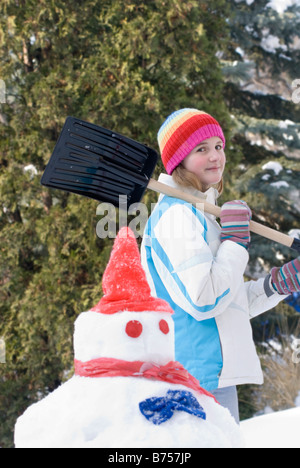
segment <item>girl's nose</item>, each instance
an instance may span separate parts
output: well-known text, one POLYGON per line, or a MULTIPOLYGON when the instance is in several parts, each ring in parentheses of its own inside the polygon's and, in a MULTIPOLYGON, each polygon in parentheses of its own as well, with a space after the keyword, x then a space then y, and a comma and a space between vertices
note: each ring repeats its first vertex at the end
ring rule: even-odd
POLYGON ((219 160, 219 152, 217 150, 213 150, 210 155, 210 160, 213 161, 219 160))

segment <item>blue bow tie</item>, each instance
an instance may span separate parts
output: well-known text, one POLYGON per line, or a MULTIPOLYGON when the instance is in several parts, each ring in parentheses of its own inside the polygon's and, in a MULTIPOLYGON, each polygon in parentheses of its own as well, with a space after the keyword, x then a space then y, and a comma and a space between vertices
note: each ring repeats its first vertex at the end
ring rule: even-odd
POLYGON ((172 418, 174 411, 183 411, 206 421, 206 414, 201 406, 191 392, 178 390, 175 391, 169 390, 165 397, 155 397, 142 401, 139 405, 140 410, 147 420, 156 425, 159 425, 172 418))

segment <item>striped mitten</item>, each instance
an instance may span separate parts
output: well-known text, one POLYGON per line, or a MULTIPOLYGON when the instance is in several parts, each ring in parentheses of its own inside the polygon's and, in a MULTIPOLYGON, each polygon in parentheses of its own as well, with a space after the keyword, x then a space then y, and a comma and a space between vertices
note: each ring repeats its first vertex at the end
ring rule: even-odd
POLYGON ((252 213, 250 209, 246 203, 242 201, 236 201, 236 200, 224 204, 221 210, 221 224, 222 228, 221 237, 221 242, 228 240, 235 242, 242 246, 248 250, 250 245, 251 236, 250 235, 250 222, 252 217, 252 213))
POLYGON ((280 268, 273 268, 271 271, 271 282, 274 289, 281 295, 287 295, 291 294, 295 292, 300 292, 300 257, 297 259, 286 264, 280 268))

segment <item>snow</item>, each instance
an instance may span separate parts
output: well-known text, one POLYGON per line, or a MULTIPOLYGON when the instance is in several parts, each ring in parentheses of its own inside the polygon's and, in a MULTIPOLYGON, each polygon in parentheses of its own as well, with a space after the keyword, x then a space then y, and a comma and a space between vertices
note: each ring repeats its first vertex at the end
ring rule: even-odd
POLYGON ((30 175, 31 181, 34 177, 34 176, 38 175, 38 172, 36 168, 33 164, 30 164, 24 167, 24 171, 25 173, 29 173, 30 175))
POLYGON ((74 344, 75 359, 85 362, 94 359, 102 357, 107 357, 129 361, 133 361, 138 360, 148 362, 154 362, 158 365, 165 365, 169 362, 175 360, 174 339, 174 322, 170 314, 166 313, 148 312, 137 313, 133 312, 121 312, 110 315, 100 314, 90 311, 80 314, 75 323, 74 344), (134 340, 125 333, 126 324, 131 321, 137 321, 143 324, 143 334, 134 340), (160 332, 159 323, 163 318, 168 323, 169 331, 167 335, 160 332))
MULTIPOLYGON (((270 33, 270 29, 266 28, 262 32, 264 37, 261 42, 261 47, 266 51, 270 53, 276 53, 279 48, 283 52, 288 50, 288 46, 280 41, 280 38, 270 33)), ((267 8, 271 8, 275 10, 279 14, 284 14, 289 7, 296 6, 300 7, 300 0, 272 0, 267 4, 267 8)), ((291 60, 291 58, 281 53, 281 57, 287 60, 291 60)))
POLYGON ((288 126, 295 126, 295 122, 291 121, 287 119, 284 121, 280 121, 279 124, 279 128, 284 129, 286 129, 290 127, 288 126))
POLYGON ((272 53, 276 53, 277 49, 281 49, 287 51, 288 49, 286 45, 282 44, 281 45, 280 39, 276 36, 269 34, 265 32, 265 37, 262 39, 261 44, 262 48, 266 51, 272 53))
POLYGON ((300 448, 300 437, 299 433, 300 417, 300 407, 297 408, 256 417, 252 419, 244 421, 241 424, 242 431, 246 442, 246 448, 272 448, 276 449, 283 448, 300 448))
POLYGON ((241 47, 237 47, 236 49, 236 53, 238 53, 241 57, 245 57, 245 52, 241 47))
MULTIPOLYGON (((247 5, 252 5, 250 4, 254 3, 255 0, 246 0, 247 5)), ((235 0, 236 3, 240 3, 244 0, 235 0)))
MULTIPOLYGON (((266 6, 267 8, 271 8, 278 12, 280 14, 284 13, 289 7, 296 5, 296 6, 300 6, 300 0, 270 0, 270 1, 266 6)), ((250 6, 251 5, 256 1, 254 0, 245 0, 246 4, 250 6)), ((237 4, 238 3, 240 3, 244 0, 235 0, 237 4)))
POLYGON ((288 8, 295 5, 300 6, 300 0, 271 0, 267 5, 267 7, 272 8, 278 12, 280 14, 284 13, 288 8))
POLYGON ((272 161, 270 161, 261 168, 264 170, 272 170, 277 175, 281 174, 280 173, 283 169, 282 165, 280 163, 272 161))
POLYGON ((288 235, 291 237, 295 238, 300 239, 300 229, 293 229, 289 231, 288 235))
POLYGON ((204 420, 182 411, 176 411, 171 419, 160 425, 155 425, 144 417, 139 408, 139 403, 151 397, 164 397, 169 390, 187 390, 185 386, 133 377, 121 377, 87 378, 75 376, 38 403, 32 406, 18 419, 15 429, 15 448, 165 448, 244 448, 244 441, 240 429, 228 411, 216 403, 212 398, 192 390, 192 394, 203 408, 208 419, 204 420))
POLYGON ((283 188, 289 188, 289 184, 285 181, 280 181, 272 183, 269 185, 278 189, 283 188))

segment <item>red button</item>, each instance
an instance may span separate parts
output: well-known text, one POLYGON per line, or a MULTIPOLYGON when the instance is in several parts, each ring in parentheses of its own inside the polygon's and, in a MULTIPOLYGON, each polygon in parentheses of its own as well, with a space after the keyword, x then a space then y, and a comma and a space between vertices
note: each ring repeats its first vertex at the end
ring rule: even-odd
POLYGON ((142 324, 138 321, 131 321, 127 323, 126 328, 126 333, 129 337, 136 338, 137 338, 142 334, 143 328, 142 324))
POLYGON ((162 319, 159 323, 159 327, 162 332, 162 333, 167 334, 168 334, 170 330, 167 321, 163 320, 162 319))

